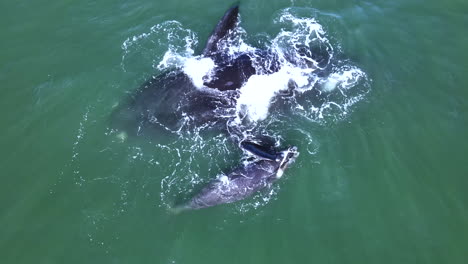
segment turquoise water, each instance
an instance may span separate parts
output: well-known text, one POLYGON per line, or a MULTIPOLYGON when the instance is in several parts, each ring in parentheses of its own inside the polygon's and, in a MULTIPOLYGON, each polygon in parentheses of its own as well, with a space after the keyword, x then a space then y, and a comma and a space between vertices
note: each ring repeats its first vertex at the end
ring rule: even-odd
POLYGON ((0 101, 1 122, 0 263, 466 263, 468 256, 468 164, 465 156, 468 149, 468 66, 467 3, 463 1, 251 1, 241 1, 242 27, 250 34, 275 35, 279 30, 273 19, 287 7, 314 15, 334 47, 369 78, 362 99, 350 106, 346 113, 332 114, 310 121, 299 118, 290 120, 296 126, 273 127, 286 143, 296 144, 302 154, 270 193, 264 192, 243 202, 175 215, 167 210, 174 199, 189 192, 221 171, 239 164, 240 152, 220 135, 201 139, 187 137, 170 144, 155 143, 152 138, 129 138, 122 142, 108 124, 113 107, 153 74, 168 47, 157 43, 157 34, 136 42, 129 50, 124 48, 124 41, 151 31, 151 27, 175 20, 197 36, 196 52, 200 51, 217 20, 232 3, 217 1, 36 1, 29 3, 0 3, 1 48, 0 53, 0 80, 3 86, 0 101))

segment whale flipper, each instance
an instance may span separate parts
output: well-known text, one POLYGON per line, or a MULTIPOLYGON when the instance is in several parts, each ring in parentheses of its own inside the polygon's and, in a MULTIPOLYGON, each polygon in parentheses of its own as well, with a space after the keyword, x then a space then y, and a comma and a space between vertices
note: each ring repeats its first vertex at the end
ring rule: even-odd
POLYGON ((207 43, 201 55, 208 57, 217 52, 217 45, 218 41, 227 35, 230 30, 234 29, 237 24, 238 20, 239 6, 235 5, 236 6, 229 8, 216 26, 207 41, 207 43))
POLYGON ((259 157, 275 161, 279 160, 281 157, 281 153, 276 152, 274 149, 265 145, 260 145, 253 142, 248 141, 244 141, 239 145, 245 150, 259 157))

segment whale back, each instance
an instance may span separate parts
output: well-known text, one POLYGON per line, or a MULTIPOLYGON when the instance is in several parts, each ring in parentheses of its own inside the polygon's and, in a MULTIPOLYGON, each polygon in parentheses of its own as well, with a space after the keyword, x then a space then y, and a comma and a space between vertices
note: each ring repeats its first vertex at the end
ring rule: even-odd
POLYGON ((258 191, 269 186, 276 179, 275 175, 279 167, 279 162, 268 160, 260 160, 236 169, 227 175, 223 175, 212 181, 191 199, 184 207, 192 209, 198 209, 215 206, 221 204, 232 203, 246 198, 258 191))
POLYGON ((248 54, 243 54, 232 60, 228 58, 225 60, 219 58, 215 58, 215 60, 219 60, 220 62, 218 66, 215 70, 214 75, 212 79, 204 82, 204 85, 207 87, 216 89, 221 91, 234 90, 239 89, 250 77, 256 73, 256 70, 253 66, 252 60, 248 54))

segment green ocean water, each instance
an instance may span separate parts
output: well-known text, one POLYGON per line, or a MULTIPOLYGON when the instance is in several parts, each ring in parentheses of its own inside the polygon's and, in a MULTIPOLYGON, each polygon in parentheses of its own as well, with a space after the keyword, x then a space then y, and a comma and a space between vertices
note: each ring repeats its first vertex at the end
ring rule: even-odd
MULTIPOLYGON (((38 1, 3 1, 0 5, 0 124, 0 263, 348 263, 466 263, 468 259, 468 65, 468 3, 464 1, 343 1, 269 1, 263 0, 241 1, 242 27, 250 34, 277 32, 273 19, 284 8, 311 9, 335 46, 339 46, 345 56, 366 73, 369 80, 369 91, 343 118, 308 123, 298 120, 297 127, 308 132, 310 139, 287 131, 283 136, 298 146, 301 154, 282 180, 275 186, 275 194, 266 202, 254 206, 264 195, 244 202, 174 215, 169 212, 167 206, 171 199, 187 189, 181 184, 169 190, 167 183, 190 170, 205 180, 215 176, 217 171, 239 163, 239 153, 233 150, 227 157, 205 152, 201 146, 195 154, 169 151, 145 137, 119 141, 109 127, 109 116, 114 106, 152 74, 165 51, 146 41, 125 59, 124 41, 148 32, 152 26, 174 20, 197 34, 199 53, 212 29, 231 2, 210 0, 194 1, 38 1)), ((203 138, 213 150, 214 141, 203 138)), ((192 145, 190 138, 180 144, 192 145)))

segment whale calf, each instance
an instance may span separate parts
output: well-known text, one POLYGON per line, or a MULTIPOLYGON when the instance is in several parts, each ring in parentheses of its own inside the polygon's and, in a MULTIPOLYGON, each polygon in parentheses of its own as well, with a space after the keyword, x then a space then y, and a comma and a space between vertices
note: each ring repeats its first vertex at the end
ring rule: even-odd
POLYGON ((246 198, 252 195, 261 189, 268 188, 272 183, 281 178, 286 168, 294 161, 298 154, 296 147, 291 147, 279 153, 281 159, 274 160, 266 159, 260 159, 254 162, 248 163, 247 165, 239 167, 226 175, 222 175, 208 183, 201 191, 196 194, 185 204, 173 208, 173 212, 178 212, 192 209, 199 209, 228 203, 232 203, 246 198))

